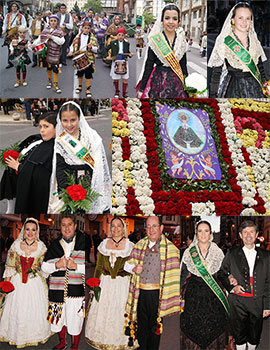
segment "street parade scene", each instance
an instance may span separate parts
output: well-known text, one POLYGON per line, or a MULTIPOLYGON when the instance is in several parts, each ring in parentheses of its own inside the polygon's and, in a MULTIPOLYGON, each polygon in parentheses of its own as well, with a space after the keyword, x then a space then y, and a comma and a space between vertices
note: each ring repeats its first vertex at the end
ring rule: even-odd
POLYGON ((175 350, 270 350, 270 103, 270 2, 265 0, 180 0, 62 0, 0 0, 0 320, 0 348, 4 349, 175 350))

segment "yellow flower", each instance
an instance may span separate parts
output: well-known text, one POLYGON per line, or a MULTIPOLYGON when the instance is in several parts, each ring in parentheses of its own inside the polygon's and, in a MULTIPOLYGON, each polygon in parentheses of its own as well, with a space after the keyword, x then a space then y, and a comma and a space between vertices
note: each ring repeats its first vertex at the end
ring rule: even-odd
POLYGON ((229 99, 232 108, 237 108, 244 109, 249 111, 253 111, 260 112, 269 113, 270 111, 270 104, 268 103, 256 101, 254 101, 250 99, 244 100, 246 99, 229 99))
POLYGON ((120 136, 121 135, 121 131, 118 129, 114 127, 113 129, 112 127, 112 134, 116 136, 120 136))
POLYGON ((128 179, 127 181, 126 179, 126 183, 128 187, 133 187, 135 183, 136 182, 132 179, 128 179))
POLYGON ((126 128, 127 124, 127 122, 123 120, 122 119, 119 123, 119 126, 122 128, 126 128))
POLYGON ((132 165, 132 162, 128 161, 130 160, 125 160, 124 163, 125 163, 125 167, 128 169, 130 169, 132 165))
POLYGON ((126 128, 125 128, 121 130, 121 137, 126 137, 130 135, 130 130, 126 128))
POLYGON ((262 141, 262 144, 263 148, 268 148, 266 149, 270 148, 270 131, 265 130, 265 134, 266 136, 264 141, 262 141))
POLYGON ((116 200, 113 196, 112 199, 112 206, 115 206, 113 207, 117 206, 116 200))
POLYGON ((242 134, 237 134, 238 138, 241 139, 242 142, 244 147, 256 147, 256 142, 258 137, 258 133, 256 130, 246 129, 244 129, 242 134))
POLYGON ((114 111, 113 113, 112 111, 112 119, 115 120, 116 120, 118 116, 118 112, 114 111))
POLYGON ((253 187, 256 188, 255 178, 253 174, 253 170, 251 166, 246 166, 247 171, 248 175, 253 187))

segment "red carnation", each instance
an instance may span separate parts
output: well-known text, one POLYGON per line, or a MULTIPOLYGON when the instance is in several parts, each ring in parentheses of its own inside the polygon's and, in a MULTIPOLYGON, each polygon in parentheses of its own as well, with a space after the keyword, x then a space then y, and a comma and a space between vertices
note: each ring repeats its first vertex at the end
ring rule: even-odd
POLYGON ((8 150, 10 151, 6 151, 3 155, 3 161, 6 162, 7 158, 11 157, 15 159, 16 160, 17 160, 19 156, 19 152, 12 150, 8 150))
POLYGON ((11 292, 15 289, 13 284, 11 282, 7 281, 3 281, 1 282, 0 283, 0 291, 1 293, 5 293, 6 294, 11 292))
POLYGON ((85 199, 87 192, 81 185, 75 185, 77 184, 69 186, 66 189, 69 196, 73 201, 80 201, 85 199))
POLYGON ((86 282, 87 284, 90 288, 99 287, 100 283, 100 279, 96 278, 89 278, 86 282))

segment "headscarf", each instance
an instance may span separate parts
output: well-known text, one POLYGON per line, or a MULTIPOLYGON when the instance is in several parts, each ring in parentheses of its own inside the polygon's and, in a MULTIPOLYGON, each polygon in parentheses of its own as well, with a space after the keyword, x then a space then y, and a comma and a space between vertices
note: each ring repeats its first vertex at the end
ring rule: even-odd
MULTIPOLYGON (((148 48, 150 47, 154 52, 159 59, 163 64, 165 66, 169 67, 169 65, 164 59, 160 52, 157 49, 155 45, 151 39, 152 36, 158 33, 162 33, 164 30, 163 22, 161 21, 162 13, 161 16, 156 20, 154 25, 149 34, 148 39, 148 43, 146 49, 146 53, 143 64, 142 68, 138 81, 139 82, 142 78, 144 72, 145 66, 148 56, 148 48)), ((179 27, 176 31, 177 36, 174 48, 174 53, 177 60, 180 61, 181 59, 187 51, 188 49, 188 45, 185 36, 185 34, 182 27, 179 27)), ((164 8, 168 6, 167 4, 164 8)))
POLYGON ((68 104, 73 104, 80 110, 79 122, 79 126, 81 134, 81 138, 80 140, 85 147, 90 151, 95 163, 92 176, 91 185, 91 189, 102 195, 92 203, 91 214, 100 214, 107 210, 111 211, 111 199, 112 187, 110 174, 105 152, 101 138, 96 131, 91 128, 88 124, 79 105, 73 101, 69 101, 64 103, 60 109, 57 116, 56 135, 53 159, 53 165, 50 183, 50 196, 49 200, 48 213, 53 212, 58 212, 61 210, 62 204, 55 193, 57 189, 56 168, 57 164, 56 155, 58 153, 64 158, 66 163, 70 165, 80 165, 84 164, 90 167, 89 163, 85 163, 69 150, 65 148, 63 144, 60 142, 59 137, 65 130, 61 124, 60 115, 62 107, 68 104))
POLYGON ((35 222, 37 227, 37 236, 36 240, 39 241, 39 237, 40 229, 38 220, 34 218, 30 217, 31 218, 27 218, 24 223, 22 228, 18 237, 18 240, 23 241, 24 239, 24 232, 26 224, 30 221, 31 222, 35 222))
MULTIPOLYGON (((231 10, 228 15, 223 25, 222 29, 215 42, 215 45, 208 62, 208 67, 219 67, 223 65, 226 58, 231 66, 237 69, 240 69, 244 71, 250 71, 231 51, 224 43, 224 39, 229 35, 234 36, 232 27, 231 23, 234 10, 236 6, 240 6, 238 2, 231 10)), ((248 32, 250 43, 249 51, 255 63, 257 65, 260 56, 263 62, 267 59, 264 52, 262 47, 257 37, 254 27, 254 16, 252 15, 250 27, 248 32)))
POLYGON ((110 224, 110 228, 109 237, 112 237, 111 229, 112 227, 112 222, 116 219, 120 220, 123 226, 124 237, 127 237, 127 230, 126 225, 124 221, 121 217, 115 217, 111 220, 110 224))

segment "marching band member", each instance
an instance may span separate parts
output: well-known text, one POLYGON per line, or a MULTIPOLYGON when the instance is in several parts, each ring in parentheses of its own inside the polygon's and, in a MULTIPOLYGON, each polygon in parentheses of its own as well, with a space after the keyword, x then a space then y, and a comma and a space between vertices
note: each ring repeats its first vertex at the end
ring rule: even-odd
POLYGON ((50 89, 52 86, 52 72, 53 74, 54 86, 54 90, 58 93, 62 92, 58 85, 59 66, 61 46, 64 44, 65 40, 63 32, 58 25, 59 20, 56 15, 51 15, 49 18, 49 26, 44 29, 38 39, 32 44, 32 48, 46 41, 47 49, 46 59, 47 67, 47 73, 49 81, 47 85, 47 89, 50 89))
POLYGON ((21 54, 21 58, 18 61, 16 65, 16 71, 17 81, 14 85, 15 88, 20 86, 21 82, 20 75, 21 70, 22 72, 22 84, 23 86, 27 86, 26 77, 27 72, 26 69, 26 64, 27 66, 31 62, 30 58, 27 53, 27 48, 29 47, 29 43, 25 36, 25 33, 29 30, 25 27, 21 26, 18 29, 18 36, 12 40, 12 41, 9 48, 10 52, 10 54, 9 59, 19 57, 21 54))
MULTIPOLYGON (((42 17, 42 13, 39 11, 37 12, 36 13, 36 17, 32 22, 31 26, 29 30, 29 35, 31 39, 37 39, 43 30, 45 26, 45 22, 42 17)), ((32 67, 38 66, 37 65, 37 54, 33 53, 33 63, 32 67)))
MULTIPOLYGON (((10 41, 9 36, 11 29, 16 28, 20 26, 26 27, 27 25, 25 17, 20 13, 19 12, 19 6, 16 2, 12 2, 11 5, 11 12, 10 12, 5 16, 3 26, 3 31, 2 33, 3 35, 7 33, 7 36, 6 36, 4 45, 8 45, 8 50, 9 48, 10 41)), ((13 64, 8 60, 8 65, 6 69, 13 67, 13 64)), ((9 51, 8 54, 10 54, 9 51)))
POLYGON ((59 25, 60 27, 63 31, 65 40, 63 46, 62 44, 60 61, 61 62, 63 66, 64 66, 68 65, 66 63, 67 51, 69 44, 69 33, 73 28, 73 22, 71 16, 67 11, 66 9, 66 5, 62 3, 60 6, 60 13, 56 14, 59 20, 59 25))
POLYGON ((79 94, 82 90, 82 85, 83 77, 85 74, 86 84, 86 97, 92 97, 90 89, 91 87, 91 80, 95 71, 95 55, 98 50, 98 46, 97 41, 95 37, 91 32, 91 26, 90 22, 84 22, 82 25, 82 32, 76 36, 70 48, 70 52, 67 56, 71 56, 76 53, 79 54, 87 51, 87 56, 91 64, 84 69, 77 71, 78 81, 78 86, 75 93, 79 94))
POLYGON ((117 33, 117 39, 110 42, 110 44, 105 48, 106 56, 111 49, 111 57, 107 56, 106 59, 114 61, 112 63, 110 75, 112 77, 115 88, 115 97, 118 98, 120 93, 119 88, 119 81, 122 77, 123 83, 123 87, 122 92, 123 98, 127 98, 127 90, 129 74, 128 63, 127 61, 128 57, 134 56, 134 54, 130 52, 130 45, 128 41, 124 40, 126 32, 124 28, 118 28, 117 33))

